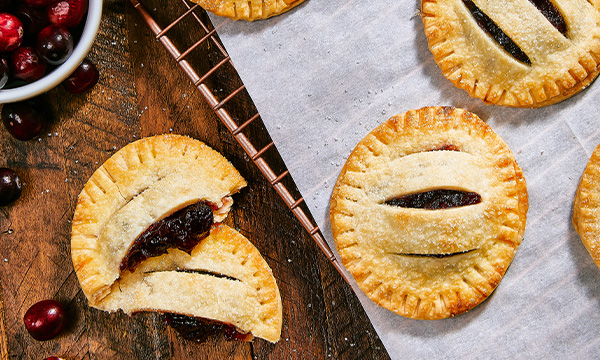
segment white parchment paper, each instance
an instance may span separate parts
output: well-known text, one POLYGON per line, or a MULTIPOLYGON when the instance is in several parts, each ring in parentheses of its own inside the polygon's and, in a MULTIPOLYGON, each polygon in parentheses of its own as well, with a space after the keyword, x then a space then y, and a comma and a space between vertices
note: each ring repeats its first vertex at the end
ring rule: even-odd
POLYGON ((515 358, 576 359, 600 357, 600 272, 583 246, 571 223, 572 202, 579 178, 594 148, 600 141, 600 83, 596 82, 582 93, 557 105, 533 110, 513 109, 486 105, 453 86, 441 73, 428 49, 422 23, 417 13, 420 1, 377 0, 363 1, 307 0, 304 4, 285 14, 265 21, 250 23, 212 17, 215 26, 301 192, 329 243, 334 248, 328 217, 329 198, 339 172, 351 150, 368 132, 392 115, 425 106, 448 105, 464 108, 479 115, 508 143, 524 172, 528 186, 530 207, 524 240, 502 282, 490 298, 472 311, 452 319, 431 321, 405 319, 375 305, 353 284, 373 324, 393 359, 412 358, 511 359, 515 358))

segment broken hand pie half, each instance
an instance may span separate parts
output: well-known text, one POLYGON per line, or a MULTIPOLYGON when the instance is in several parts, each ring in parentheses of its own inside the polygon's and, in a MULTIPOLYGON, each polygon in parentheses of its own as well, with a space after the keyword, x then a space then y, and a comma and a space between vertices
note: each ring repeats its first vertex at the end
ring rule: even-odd
POLYGON ((285 12, 302 3, 305 0, 217 0, 192 0, 206 10, 211 12, 218 16, 228 17, 234 20, 242 20, 251 21, 265 19, 285 12))
POLYGON ((443 73, 456 86, 465 90, 472 96, 493 104, 517 107, 539 107, 557 103, 581 91, 596 78, 600 69, 600 6, 598 1, 576 0, 505 0, 499 1, 477 0, 422 0, 421 14, 430 49, 443 73))
POLYGON ((579 183, 574 202, 573 211, 573 224, 585 247, 588 251, 596 265, 600 268, 600 185, 600 145, 597 146, 587 164, 579 183))
POLYGON ((98 309, 115 311, 120 309, 129 314, 145 311, 155 311, 167 313, 167 321, 186 338, 196 340, 208 335, 205 331, 211 331, 216 321, 218 325, 224 327, 225 334, 232 338, 248 341, 253 335, 275 343, 279 340, 282 326, 282 308, 280 294, 271 270, 256 248, 242 235, 225 225, 215 224, 210 231, 210 235, 201 241, 189 254, 177 249, 170 249, 167 254, 145 260, 133 273, 126 271, 112 286, 108 295, 95 305, 98 309))
POLYGON ((201 239, 207 235, 213 222, 224 220, 233 201, 230 196, 245 186, 246 182, 237 171, 224 157, 201 142, 184 136, 174 135, 160 135, 139 140, 126 146, 117 152, 95 171, 80 193, 72 224, 71 253, 75 270, 82 288, 91 306, 95 306, 110 293, 112 286, 124 270, 133 270, 146 258, 163 254, 172 246, 190 252, 201 239))
POLYGON ((475 307, 490 295, 502 278, 521 242, 525 226, 528 201, 525 179, 511 151, 498 135, 475 115, 463 110, 446 107, 429 107, 395 116, 375 129, 356 146, 343 168, 333 191, 330 207, 330 219, 336 246, 343 263, 353 276, 362 290, 377 304, 402 316, 418 319, 440 319, 454 316, 475 307))

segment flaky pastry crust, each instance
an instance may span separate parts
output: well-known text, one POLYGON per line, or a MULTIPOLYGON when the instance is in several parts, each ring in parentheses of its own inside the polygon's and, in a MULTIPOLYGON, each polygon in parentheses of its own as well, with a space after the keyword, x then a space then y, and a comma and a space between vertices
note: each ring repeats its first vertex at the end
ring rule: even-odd
POLYGON ((472 96, 492 104, 516 107, 539 107, 553 104, 568 98, 588 86, 597 76, 600 69, 600 19, 599 4, 581 0, 552 0, 567 24, 567 31, 565 35, 558 31, 529 0, 507 0, 499 1, 473 0, 474 4, 494 22, 531 60, 531 65, 516 60, 480 27, 462 0, 422 0, 421 14, 430 50, 443 73, 456 86, 465 90, 472 96))
POLYGON ((460 314, 476 306, 490 295, 502 278, 520 244, 525 226, 528 203, 525 179, 509 148, 493 130, 475 115, 463 110, 445 107, 429 107, 395 116, 376 128, 358 144, 349 157, 335 185, 330 204, 330 219, 336 246, 342 261, 362 289, 375 303, 402 316, 418 319, 442 319, 460 314), (441 189, 479 193, 482 202, 473 205, 437 210, 393 206, 386 203, 390 198, 441 189))
POLYGON ((165 255, 148 259, 133 273, 125 271, 113 285, 109 294, 94 306, 100 309, 110 311, 122 310, 129 314, 144 311, 168 312, 220 321, 234 325, 243 332, 250 332, 256 336, 275 343, 280 337, 282 322, 282 307, 280 295, 275 279, 270 268, 257 249, 241 234, 225 225, 215 224, 211 229, 210 235, 199 243, 189 255, 177 249, 172 249, 165 255))
POLYGON ((198 4, 206 10, 212 12, 216 15, 230 18, 234 20, 242 20, 251 21, 265 19, 278 15, 285 12, 302 3, 305 0, 191 0, 198 4))
POLYGON ((96 170, 84 187, 79 196, 72 223, 71 254, 75 270, 84 293, 93 307, 109 293, 112 285, 120 276, 119 266, 136 238, 152 224, 189 205, 201 200, 207 201, 220 208, 215 213, 215 221, 221 221, 226 215, 232 201, 229 196, 245 186, 246 182, 235 168, 221 155, 198 140, 178 135, 160 135, 139 140, 128 145, 118 151, 96 170))
POLYGON ((572 221, 575 229, 580 236, 582 242, 596 264, 600 269, 600 192, 599 188, 600 184, 600 144, 594 151, 583 173, 578 186, 573 206, 573 217, 572 221))

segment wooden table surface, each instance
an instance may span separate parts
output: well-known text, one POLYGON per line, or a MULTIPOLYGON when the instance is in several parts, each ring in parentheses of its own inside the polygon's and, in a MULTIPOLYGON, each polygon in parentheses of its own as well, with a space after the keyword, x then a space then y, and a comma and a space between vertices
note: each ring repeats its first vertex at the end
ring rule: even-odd
MULTIPOLYGON (((12 205, 0 208, 0 281, 3 297, 4 342, 0 341, 1 359, 44 359, 49 356, 59 356, 68 359, 385 359, 389 357, 356 297, 261 173, 245 154, 186 76, 152 35, 145 23, 130 3, 125 1, 106 0, 99 34, 88 57, 97 65, 101 75, 99 83, 91 92, 81 95, 72 95, 59 87, 42 96, 52 111, 52 121, 39 139, 23 142, 13 139, 4 129, 0 129, 0 167, 11 167, 19 173, 25 184, 21 198, 12 205), (79 286, 70 257, 70 223, 80 190, 96 168, 121 147, 142 137, 171 132, 191 136, 208 144, 229 159, 248 181, 249 186, 234 197, 235 203, 226 223, 237 229, 254 243, 272 268, 282 294, 284 319, 281 340, 275 345, 259 339, 249 343, 233 342, 216 335, 203 344, 180 339, 157 314, 145 313, 130 317, 120 313, 109 313, 90 308, 79 286), (69 323, 66 330, 55 340, 38 342, 28 335, 23 324, 23 315, 31 305, 46 298, 60 300, 68 310, 69 323)), ((182 11, 181 3, 150 0, 143 2, 158 21, 168 21, 169 16, 182 11)), ((256 111, 247 94, 241 94, 227 106, 241 119, 256 111)), ((232 68, 209 80, 216 93, 240 81, 232 68)), ((265 144, 271 140, 259 121, 246 130, 254 142, 265 144)), ((277 174, 286 169, 274 147, 265 154, 277 174)), ((200 47, 193 56, 208 67, 215 61, 206 55, 207 48, 200 47)), ((173 34, 174 40, 196 34, 197 28, 183 23, 179 35, 173 34)), ((293 187, 293 182, 287 177, 288 186, 293 187)))

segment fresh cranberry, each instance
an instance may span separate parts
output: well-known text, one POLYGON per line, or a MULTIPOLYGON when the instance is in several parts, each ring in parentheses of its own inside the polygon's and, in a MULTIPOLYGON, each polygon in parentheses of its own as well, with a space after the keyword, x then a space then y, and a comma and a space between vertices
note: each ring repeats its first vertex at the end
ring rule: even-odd
POLYGON ((30 101, 23 101, 25 102, 9 103, 4 105, 0 114, 0 116, 4 125, 10 134, 16 139, 24 141, 30 140, 40 134, 45 126, 47 121, 42 112, 36 110, 37 104, 30 101))
POLYGON ((21 181, 18 175, 14 170, 7 168, 0 168, 0 206, 4 206, 9 204, 13 202, 18 199, 20 195, 22 190, 22 186, 21 181))
POLYGON ((32 82, 41 78, 45 74, 46 64, 39 56, 33 48, 29 47, 21 47, 14 51, 11 56, 9 65, 12 73, 15 77, 22 79, 29 82, 32 82))
POLYGON ((87 0, 61 0, 47 7, 47 12, 48 18, 52 24, 61 25, 70 28, 78 25, 82 20, 87 10, 88 4, 87 0))
POLYGON ((65 62, 73 52, 73 37, 67 28, 59 25, 49 25, 42 30, 38 35, 36 49, 39 55, 50 65, 59 65, 65 62))
POLYGON ((98 82, 99 78, 99 73, 94 64, 85 58, 75 71, 62 83, 64 88, 68 91, 72 93, 77 94, 85 92, 89 90, 98 82))
POLYGON ((46 12, 44 8, 35 8, 31 7, 24 3, 20 3, 15 9, 12 13, 18 17, 23 24, 25 36, 34 38, 41 30, 49 24, 49 21, 46 12))
POLYGON ((64 360, 63 358, 55 357, 57 356, 53 356, 49 357, 43 360, 64 360))
POLYGON ((6 52, 11 51, 17 48, 21 45, 23 39, 24 31, 22 22, 15 16, 11 14, 7 13, 0 13, 0 52, 6 52))
POLYGON ((54 300, 45 300, 35 304, 29 308, 24 317, 24 322, 27 330, 33 338, 40 341, 49 340, 60 334, 66 325, 66 314, 62 304, 54 300))

